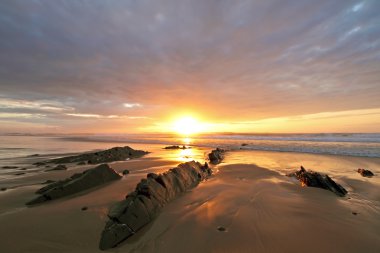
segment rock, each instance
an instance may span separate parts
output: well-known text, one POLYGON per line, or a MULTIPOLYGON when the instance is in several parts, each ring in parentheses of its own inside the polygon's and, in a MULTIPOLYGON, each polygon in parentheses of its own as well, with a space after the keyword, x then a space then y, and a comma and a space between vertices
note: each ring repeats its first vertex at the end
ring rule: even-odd
POLYGON ((186 147, 185 145, 181 146, 175 145, 171 145, 173 146, 167 146, 163 149, 189 149, 192 147, 186 147))
POLYGON ((130 173, 129 170, 125 169, 126 170, 123 170, 122 174, 125 175, 129 174, 130 173))
POLYGON ((115 204, 109 211, 108 216, 110 220, 106 224, 101 236, 99 247, 102 251, 117 246, 118 244, 134 234, 154 219, 164 205, 189 190, 195 187, 203 180, 204 180, 212 174, 212 170, 205 165, 203 167, 199 162, 192 161, 180 164, 175 168, 161 174, 149 173, 146 179, 142 179, 137 185, 134 191, 128 194, 124 200, 115 204))
POLYGON ((353 215, 357 215, 359 213, 355 212, 352 212, 353 215))
POLYGON ((13 174, 17 176, 27 174, 24 172, 20 172, 13 174))
POLYGON ((304 167, 302 165, 300 169, 300 170, 293 173, 288 174, 287 176, 294 177, 298 179, 301 183, 302 187, 303 186, 315 187, 325 189, 333 192, 337 195, 342 197, 346 195, 347 194, 347 190, 340 185, 338 184, 334 181, 327 175, 323 175, 319 173, 312 171, 306 171, 304 167))
POLYGON ((248 146, 248 144, 247 143, 243 143, 243 144, 240 145, 242 146, 248 146))
POLYGON ((6 169, 16 169, 19 167, 15 166, 4 166, 1 168, 6 169))
POLYGON ((87 208, 89 207, 85 206, 80 209, 83 211, 85 211, 89 209, 87 208))
POLYGON ((218 148, 217 149, 210 151, 212 152, 208 154, 208 157, 210 161, 210 163, 215 164, 219 164, 224 158, 224 156, 225 150, 218 148))
POLYGON ((61 164, 60 164, 55 167, 51 169, 45 170, 46 171, 56 171, 63 170, 67 170, 67 167, 65 165, 61 164))
POLYGON ((20 170, 24 171, 28 169, 26 168, 20 168, 20 170))
POLYGON ((139 150, 135 150, 127 146, 123 147, 116 147, 106 150, 95 152, 89 153, 85 153, 77 155, 59 158, 53 159, 48 161, 56 164, 67 163, 77 163, 86 162, 90 164, 106 163, 116 161, 123 161, 132 158, 137 158, 143 156, 149 152, 139 150))
POLYGON ((86 162, 84 161, 80 161, 82 162, 77 163, 77 165, 86 165, 86 162))
POLYGON ((44 162, 37 162, 35 163, 32 164, 38 167, 46 165, 46 163, 44 162))
POLYGON ((121 178, 122 177, 107 164, 103 164, 93 168, 85 171, 81 173, 77 173, 73 175, 69 178, 49 184, 35 192, 41 195, 25 204, 32 205, 64 197, 107 183, 121 178))
POLYGON ((2 191, 6 191, 7 189, 8 188, 4 187, 0 189, 2 191))
POLYGON ((221 232, 225 232, 227 230, 225 229, 227 228, 220 226, 216 229, 221 232))
POLYGON ((356 171, 364 177, 371 177, 375 175, 369 170, 359 168, 359 169, 356 171))
POLYGON ((37 157, 41 155, 38 154, 33 154, 28 157, 37 157))
POLYGON ((41 184, 48 184, 56 182, 57 181, 51 180, 47 180, 41 184))

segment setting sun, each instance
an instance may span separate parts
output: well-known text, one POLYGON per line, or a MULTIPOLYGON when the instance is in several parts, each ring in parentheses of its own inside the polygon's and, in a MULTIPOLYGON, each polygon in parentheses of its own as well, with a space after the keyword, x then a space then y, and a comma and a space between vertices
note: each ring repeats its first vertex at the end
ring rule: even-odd
POLYGON ((198 133, 202 131, 204 131, 204 125, 202 124, 196 119, 192 117, 188 116, 186 116, 174 121, 172 129, 177 133, 183 135, 190 135, 198 133))

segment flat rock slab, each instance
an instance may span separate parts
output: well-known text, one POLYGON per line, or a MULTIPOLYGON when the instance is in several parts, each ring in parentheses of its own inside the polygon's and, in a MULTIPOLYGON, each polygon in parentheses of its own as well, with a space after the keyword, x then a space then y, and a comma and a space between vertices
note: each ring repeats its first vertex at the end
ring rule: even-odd
POLYGON ((128 146, 123 147, 116 147, 109 149, 101 151, 81 154, 72 156, 65 157, 49 160, 48 162, 59 164, 66 163, 84 163, 93 164, 106 163, 116 161, 124 161, 128 159, 137 158, 142 156, 148 153, 148 152, 140 150, 135 150, 128 146))
POLYGON ((185 192, 197 186, 203 180, 210 176, 212 172, 207 163, 204 165, 194 161, 180 164, 176 167, 162 174, 149 173, 146 179, 142 179, 140 183, 137 185, 135 190, 127 195, 126 199, 114 205, 109 211, 108 215, 109 219, 102 233, 99 248, 103 250, 115 247, 121 242, 134 234, 154 219, 165 204, 178 197, 185 192))
POLYGON ((224 156, 225 150, 218 148, 217 149, 210 151, 212 152, 208 154, 208 156, 210 163, 215 164, 219 164, 224 158, 224 156))
POLYGON ((356 171, 364 177, 371 177, 375 175, 369 170, 359 168, 359 169, 356 171))
POLYGON ((294 172, 289 174, 287 174, 287 176, 296 178, 301 182, 302 186, 315 187, 325 189, 333 192, 337 195, 342 197, 346 195, 347 194, 347 190, 340 185, 338 184, 327 175, 324 175, 310 170, 308 171, 303 167, 301 166, 300 170, 294 172))
POLYGON ((81 173, 77 173, 66 179, 51 183, 43 187, 35 192, 40 195, 32 200, 26 203, 26 205, 33 205, 60 198, 75 194, 88 189, 122 178, 122 176, 115 171, 107 164, 103 164, 93 168, 85 171, 81 173))

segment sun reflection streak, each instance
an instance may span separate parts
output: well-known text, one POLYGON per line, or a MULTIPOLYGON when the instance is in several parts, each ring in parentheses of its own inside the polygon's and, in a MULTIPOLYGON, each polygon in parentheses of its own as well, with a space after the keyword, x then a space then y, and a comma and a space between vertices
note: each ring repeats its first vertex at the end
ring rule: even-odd
POLYGON ((180 150, 178 156, 179 160, 182 161, 187 162, 185 161, 190 161, 194 159, 194 154, 192 150, 193 149, 182 149, 184 150, 180 150))
POLYGON ((190 145, 192 141, 192 139, 188 137, 186 137, 182 139, 182 143, 186 145, 190 145))

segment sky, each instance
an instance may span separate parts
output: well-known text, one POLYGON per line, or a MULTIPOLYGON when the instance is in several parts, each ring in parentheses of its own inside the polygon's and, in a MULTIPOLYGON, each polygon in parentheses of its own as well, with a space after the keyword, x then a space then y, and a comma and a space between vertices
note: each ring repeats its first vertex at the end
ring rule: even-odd
POLYGON ((380 132, 380 0, 253 0, 249 1, 233 0, 127 0, 123 1, 111 0, 1 0, 0 5, 0 133, 18 132, 31 133, 125 133, 170 131, 172 122, 182 117, 193 117, 209 132, 380 132))

